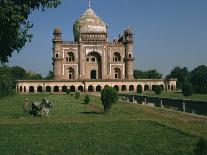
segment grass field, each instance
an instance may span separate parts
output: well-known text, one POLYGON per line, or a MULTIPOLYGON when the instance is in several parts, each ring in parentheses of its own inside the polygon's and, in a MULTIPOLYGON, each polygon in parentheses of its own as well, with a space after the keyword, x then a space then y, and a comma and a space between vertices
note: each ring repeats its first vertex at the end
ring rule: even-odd
POLYGON ((81 95, 80 99, 76 100, 75 101, 74 96, 62 95, 51 95, 47 94, 48 99, 54 101, 54 109, 49 113, 49 117, 47 118, 24 116, 22 108, 22 105, 25 98, 29 98, 30 102, 35 101, 39 101, 46 95, 18 95, 11 97, 0 99, 0 154, 148 154, 173 154, 184 154, 188 155, 193 154, 193 150, 198 142, 200 136, 207 138, 207 117, 199 116, 161 109, 121 102, 114 104, 109 114, 104 114, 102 106, 99 97, 90 96, 91 102, 87 105, 82 104, 84 95, 81 95))

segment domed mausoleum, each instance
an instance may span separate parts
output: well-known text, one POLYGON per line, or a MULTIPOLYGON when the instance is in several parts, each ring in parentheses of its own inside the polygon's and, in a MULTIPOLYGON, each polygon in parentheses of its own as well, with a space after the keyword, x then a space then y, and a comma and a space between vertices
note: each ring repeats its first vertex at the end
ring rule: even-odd
POLYGON ((143 91, 152 90, 153 85, 161 85, 164 90, 176 90, 176 79, 141 79, 135 80, 133 76, 134 64, 134 45, 133 30, 129 27, 124 30, 122 35, 119 35, 119 39, 114 39, 111 43, 108 39, 108 26, 95 12, 89 4, 89 7, 74 23, 73 27, 74 41, 63 41, 61 34, 61 28, 57 27, 54 29, 52 43, 53 41, 53 62, 54 80, 21 80, 17 81, 17 92, 22 93, 51 92, 63 92, 67 89, 74 91, 80 90, 78 91, 100 92, 105 86, 111 86, 115 88, 119 91, 135 91, 141 86, 143 91))

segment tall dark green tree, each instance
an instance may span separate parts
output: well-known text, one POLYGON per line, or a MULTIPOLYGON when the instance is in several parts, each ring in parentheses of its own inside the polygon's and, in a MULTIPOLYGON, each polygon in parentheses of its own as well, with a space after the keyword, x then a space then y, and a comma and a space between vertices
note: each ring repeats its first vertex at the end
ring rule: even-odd
POLYGON ((196 67, 195 69, 191 71, 191 81, 193 88, 193 89, 195 92, 196 93, 203 93, 207 94, 207 66, 203 65, 196 67))
POLYGON ((1 66, 0 69, 0 97, 6 96, 11 94, 12 92, 12 84, 13 82, 11 76, 12 78, 11 74, 10 69, 8 66, 1 66))
POLYGON ((184 82, 189 82, 190 76, 188 69, 185 67, 182 68, 178 66, 174 67, 173 69, 167 77, 168 78, 177 78, 177 88, 180 89, 181 89, 184 82))
POLYGON ((10 68, 11 76, 13 82, 12 83, 12 88, 14 89, 16 86, 16 80, 22 80, 27 78, 27 73, 25 69, 18 66, 15 66, 10 68))
POLYGON ((147 77, 146 73, 144 71, 138 70, 134 70, 134 78, 137 79, 146 79, 147 77))
POLYGON ((53 80, 54 78, 54 72, 51 70, 50 70, 47 75, 45 79, 49 80, 53 80))
POLYGON ((33 35, 29 33, 29 30, 34 26, 29 22, 28 18, 31 13, 35 10, 36 10, 40 9, 44 11, 47 8, 52 8, 56 7, 60 4, 60 0, 0 0, 0 62, 3 63, 8 62, 8 57, 11 57, 13 52, 15 51, 19 52, 25 45, 28 41, 31 41, 32 36, 33 35))
POLYGON ((109 86, 105 88, 101 91, 101 100, 104 107, 104 112, 106 112, 104 113, 109 112, 110 108, 111 108, 112 104, 116 103, 118 100, 118 93, 116 89, 112 87, 109 86))

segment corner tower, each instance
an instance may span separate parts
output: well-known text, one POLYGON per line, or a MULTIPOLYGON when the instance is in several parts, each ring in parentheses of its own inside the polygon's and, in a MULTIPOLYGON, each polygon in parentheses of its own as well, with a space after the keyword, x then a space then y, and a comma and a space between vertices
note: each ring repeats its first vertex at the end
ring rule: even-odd
POLYGON ((128 79, 134 79, 133 72, 134 68, 133 63, 134 60, 133 55, 133 42, 134 44, 133 37, 133 33, 132 29, 128 27, 128 28, 124 31, 123 42, 125 46, 125 60, 124 58, 125 64, 125 78, 128 79))
POLYGON ((61 53, 61 46, 62 42, 61 35, 61 31, 59 27, 57 27, 54 29, 53 36, 53 40, 52 38, 53 44, 53 69, 54 75, 55 80, 59 80, 62 79, 61 74, 62 76, 61 71, 61 64, 62 60, 61 53))

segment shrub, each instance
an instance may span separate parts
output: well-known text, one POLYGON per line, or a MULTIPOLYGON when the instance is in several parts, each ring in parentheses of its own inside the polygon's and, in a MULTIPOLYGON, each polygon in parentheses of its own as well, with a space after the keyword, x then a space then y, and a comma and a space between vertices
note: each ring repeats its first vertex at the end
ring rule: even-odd
POLYGON ((88 95, 86 95, 84 99, 84 104, 88 104, 90 101, 90 99, 88 95))
POLYGON ((197 155, 206 155, 207 153, 207 143, 203 137, 201 137, 196 145, 196 147, 194 149, 194 153, 197 155))
POLYGON ((106 112, 104 113, 109 112, 110 108, 111 108, 112 104, 116 103, 118 100, 118 93, 116 89, 112 87, 109 86, 105 88, 101 91, 101 100, 104 107, 104 112, 106 112))
POLYGON ((66 89, 66 94, 70 95, 71 92, 70 89, 66 89))
POLYGON ((80 93, 81 92, 77 91, 75 93, 75 99, 79 99, 80 95, 80 93))
POLYGON ((191 96, 192 94, 192 85, 188 82, 187 82, 183 84, 182 87, 182 92, 183 96, 191 96))
POLYGON ((142 93, 142 87, 143 86, 139 85, 137 87, 137 93, 142 93))
POLYGON ((154 90, 155 94, 160 95, 162 92, 162 87, 160 85, 155 85, 153 88, 153 92, 154 90))

